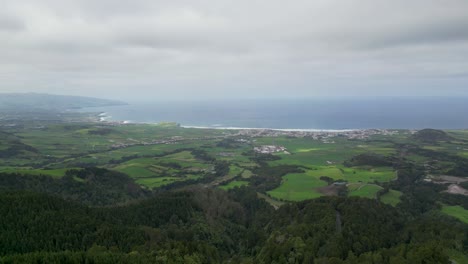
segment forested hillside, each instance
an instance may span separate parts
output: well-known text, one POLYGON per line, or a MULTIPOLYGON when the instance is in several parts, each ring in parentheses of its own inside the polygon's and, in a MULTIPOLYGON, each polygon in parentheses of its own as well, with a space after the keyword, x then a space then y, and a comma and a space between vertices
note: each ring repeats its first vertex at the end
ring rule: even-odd
POLYGON ((363 131, 332 134, 319 132, 306 134, 297 132, 185 129, 174 124, 138 125, 27 121, 18 126, 3 125, 0 139, 0 263, 315 263, 421 263, 467 263, 468 247, 468 177, 468 134, 464 131, 425 131, 413 133, 406 131, 363 131))
POLYGON ((126 206, 106 208, 91 208, 69 201, 47 195, 27 192, 5 192, 0 195, 2 202, 0 206, 0 253, 4 262, 32 262, 37 259, 82 263, 86 260, 96 263, 138 263, 145 262, 168 263, 220 263, 230 261, 230 263, 449 263, 448 250, 464 252, 468 242, 466 225, 444 216, 430 214, 406 215, 402 211, 375 201, 361 198, 324 198, 285 205, 276 211, 263 200, 258 199, 255 192, 247 188, 234 189, 229 192, 196 188, 183 191, 163 193, 144 201, 126 206))

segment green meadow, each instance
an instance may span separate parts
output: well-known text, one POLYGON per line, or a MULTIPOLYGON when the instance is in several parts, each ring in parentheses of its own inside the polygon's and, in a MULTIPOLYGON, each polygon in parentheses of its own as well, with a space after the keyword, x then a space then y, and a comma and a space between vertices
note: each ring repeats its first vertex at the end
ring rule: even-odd
POLYGON ((233 188, 238 187, 244 186, 249 184, 249 182, 247 181, 232 181, 227 184, 223 185, 218 188, 220 188, 224 190, 228 190, 233 188))
POLYGON ((232 164, 229 168, 229 175, 234 176, 234 177, 237 176, 242 175, 243 171, 245 170, 237 166, 233 165, 232 164))
POLYGON ((376 198, 376 195, 379 190, 383 189, 383 188, 377 185, 369 184, 361 184, 363 185, 357 184, 353 184, 355 185, 350 185, 349 190, 349 196, 357 196, 372 199, 376 198))
POLYGON ((441 211, 445 214, 449 215, 456 218, 461 221, 468 224, 468 210, 465 209, 461 206, 451 206, 443 205, 441 211))
POLYGON ((394 206, 395 206, 401 201, 400 199, 402 195, 402 193, 398 191, 394 190, 389 190, 389 191, 381 196, 380 197, 380 201, 387 204, 394 206))
MULTIPOLYGON (((324 139, 314 139, 310 137, 270 136, 243 136, 232 130, 182 128, 173 123, 128 125, 109 125, 97 123, 89 123, 57 124, 53 123, 41 127, 36 124, 1 134, 0 143, 0 152, 8 152, 10 148, 17 147, 22 150, 0 159, 0 172, 13 172, 36 175, 46 175, 57 178, 62 177, 69 168, 99 167, 125 173, 139 184, 148 188, 156 188, 172 183, 208 177, 210 182, 203 182, 214 186, 227 182, 219 187, 226 190, 239 186, 249 185, 256 180, 256 173, 265 166, 282 166, 286 165, 303 169, 304 173, 286 173, 281 179, 280 184, 261 192, 272 200, 297 201, 316 198, 325 195, 324 187, 331 183, 326 181, 345 181, 349 196, 358 196, 374 199, 378 191, 398 177, 394 169, 388 166, 366 165, 348 167, 343 164, 359 154, 370 154, 388 158, 395 157, 404 153, 405 159, 419 165, 423 165, 429 162, 438 169, 437 173, 445 173, 454 167, 454 162, 438 158, 441 153, 468 158, 468 131, 451 131, 447 132, 455 139, 449 141, 430 143, 412 141, 410 131, 401 131, 396 135, 378 135, 365 139, 347 139, 341 136, 324 139), (273 158, 262 161, 255 159, 254 146, 275 145, 286 147, 286 152, 273 153, 273 158), (227 163, 228 171, 213 178, 215 165, 221 161, 227 163), (418 146, 417 151, 401 150, 404 145, 418 146)), ((401 193, 396 190, 391 190, 380 197, 381 202, 395 206, 400 202, 401 193)), ((452 215, 457 210, 452 208, 452 215)))
POLYGON ((451 250, 447 250, 447 254, 449 255, 451 260, 454 261, 453 264, 461 264, 468 263, 468 255, 456 250, 450 249, 451 250))
POLYGON ((58 169, 30 169, 22 168, 24 169, 18 168, 0 168, 0 172, 7 173, 30 174, 28 175, 39 175, 50 176, 54 178, 60 178, 64 176, 66 171, 68 170, 68 168, 58 169))
POLYGON ((151 188, 159 187, 177 181, 181 181, 198 178, 198 176, 193 176, 194 173, 199 173, 207 170, 213 166, 197 160, 189 151, 182 151, 173 154, 169 154, 161 157, 145 158, 138 158, 130 160, 109 168, 126 174, 135 179, 138 184, 151 188))
POLYGON ((305 173, 295 173, 284 176, 280 187, 268 192, 269 195, 275 198, 284 200, 289 201, 299 201, 303 200, 317 198, 323 195, 315 189, 317 188, 327 186, 326 182, 321 181, 313 172, 309 171, 305 173))
POLYGON ((376 193, 381 187, 375 185, 366 185, 367 183, 392 181, 396 177, 394 172, 391 168, 385 167, 379 167, 375 168, 367 167, 354 167, 348 168, 341 166, 313 166, 304 173, 289 174, 284 177, 280 187, 268 192, 274 198, 292 201, 296 201, 315 198, 324 195, 316 189, 328 185, 325 181, 320 180, 320 177, 328 177, 334 180, 342 180, 347 181, 350 187, 350 196, 359 196, 367 198, 374 198, 376 193), (353 186, 361 186, 365 186, 359 190, 352 190, 353 186))

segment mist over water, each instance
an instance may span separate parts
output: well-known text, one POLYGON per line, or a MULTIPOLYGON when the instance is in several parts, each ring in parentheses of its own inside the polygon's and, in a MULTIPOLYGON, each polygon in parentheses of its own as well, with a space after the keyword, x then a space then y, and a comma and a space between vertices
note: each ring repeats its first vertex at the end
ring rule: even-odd
POLYGON ((468 98, 405 97, 405 98, 324 99, 290 100, 240 100, 218 101, 193 101, 175 102, 133 103, 123 106, 102 107, 84 109, 88 111, 101 111, 109 115, 108 120, 153 123, 171 121, 186 126, 263 128, 294 129, 358 129, 379 128, 412 129, 432 128, 441 129, 463 129, 468 128, 468 98))

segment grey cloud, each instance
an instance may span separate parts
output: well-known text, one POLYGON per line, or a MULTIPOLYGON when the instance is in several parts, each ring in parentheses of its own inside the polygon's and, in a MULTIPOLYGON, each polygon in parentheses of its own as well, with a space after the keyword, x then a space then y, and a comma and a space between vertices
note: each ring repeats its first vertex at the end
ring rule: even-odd
POLYGON ((23 30, 25 26, 23 22, 20 20, 11 16, 0 13, 0 31, 11 31, 9 32, 19 31, 23 30))
POLYGON ((460 20, 443 21, 438 23, 429 22, 425 25, 411 26, 401 29, 394 29, 389 32, 376 34, 377 36, 364 45, 364 48, 388 48, 409 45, 426 45, 451 42, 468 42, 468 15, 466 19, 460 20))
POLYGON ((193 0, 162 1, 156 0, 113 1, 77 0, 3 0, 4 10, 0 15, 0 91, 20 91, 53 92, 65 88, 65 93, 120 96, 159 95, 176 97, 182 93, 202 97, 219 96, 233 97, 274 95, 279 97, 294 94, 302 96, 371 93, 378 95, 397 93, 416 94, 428 88, 432 94, 452 92, 459 94, 468 82, 462 73, 468 66, 468 15, 468 2, 464 0, 441 1, 435 0, 388 1, 378 0, 345 1, 335 0, 300 0, 289 2, 270 0, 231 1, 193 0), (392 89, 392 83, 398 83, 399 88, 392 89))

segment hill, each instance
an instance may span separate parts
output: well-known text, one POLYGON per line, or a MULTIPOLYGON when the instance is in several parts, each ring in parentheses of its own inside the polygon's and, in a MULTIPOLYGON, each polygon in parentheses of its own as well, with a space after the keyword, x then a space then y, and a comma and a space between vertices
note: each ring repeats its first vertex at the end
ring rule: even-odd
POLYGON ((415 133, 412 137, 412 139, 419 141, 426 142, 449 141, 453 139, 453 138, 443 131, 434 129, 424 129, 415 133))
POLYGON ((276 211, 257 198, 255 191, 244 188, 236 188, 228 193, 220 190, 203 188, 183 191, 160 193, 147 200, 118 207, 90 208, 77 203, 44 194, 25 192, 1 192, 0 217, 0 257, 3 263, 340 263, 344 264, 365 263, 451 263, 443 248, 460 249, 466 238, 466 225, 448 218, 426 215, 414 219, 408 218, 397 209, 368 199, 356 198, 349 199, 328 197, 285 205, 276 211))
POLYGON ((125 174, 120 173, 99 168, 88 168, 84 169, 72 169, 67 171, 65 176, 57 179, 43 175, 32 175, 10 174, 0 173, 0 192, 4 191, 19 190, 33 191, 58 196, 68 200, 74 200, 86 205, 99 206, 106 206, 115 204, 124 203, 129 201, 147 197, 149 193, 144 190, 125 174))

